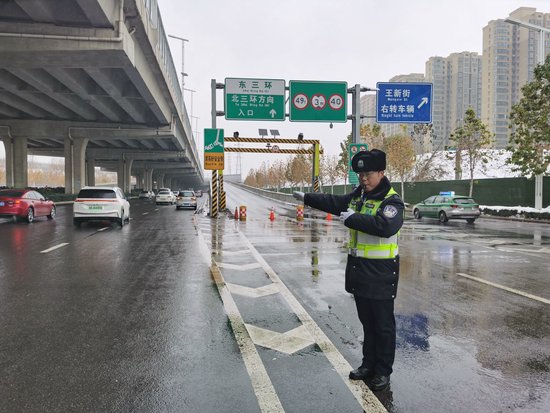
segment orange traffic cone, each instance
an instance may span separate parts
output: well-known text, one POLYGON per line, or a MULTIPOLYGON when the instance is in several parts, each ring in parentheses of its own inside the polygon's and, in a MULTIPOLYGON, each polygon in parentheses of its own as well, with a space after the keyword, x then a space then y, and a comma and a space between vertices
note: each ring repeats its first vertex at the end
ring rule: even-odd
POLYGON ((237 206, 235 209, 234 218, 235 220, 239 220, 239 214, 237 206))
POLYGON ((329 213, 327 213, 326 220, 328 221, 332 221, 332 215, 329 213))
POLYGON ((270 221, 274 221, 275 219, 274 209, 272 206, 272 208, 269 215, 269 219, 270 221))

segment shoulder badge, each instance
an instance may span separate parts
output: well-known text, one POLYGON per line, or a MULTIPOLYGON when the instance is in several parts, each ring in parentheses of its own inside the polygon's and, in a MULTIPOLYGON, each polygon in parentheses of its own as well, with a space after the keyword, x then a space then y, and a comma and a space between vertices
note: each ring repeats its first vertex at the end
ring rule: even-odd
POLYGON ((398 211, 396 207, 392 205, 386 205, 383 210, 384 217, 385 216, 389 218, 393 218, 397 215, 398 211))

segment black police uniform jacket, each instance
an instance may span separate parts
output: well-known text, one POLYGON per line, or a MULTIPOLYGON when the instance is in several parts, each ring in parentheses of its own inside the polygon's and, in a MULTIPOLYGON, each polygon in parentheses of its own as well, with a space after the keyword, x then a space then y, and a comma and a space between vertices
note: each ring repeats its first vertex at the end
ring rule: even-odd
MULTIPOLYGON (((399 256, 391 259, 369 259, 348 255, 345 277, 345 288, 348 293, 371 299, 392 299, 396 298, 399 273, 399 256)), ((397 194, 384 199, 391 187, 389 180, 384 176, 379 185, 371 191, 363 194, 363 202, 370 200, 383 200, 374 216, 356 213, 349 217, 345 222, 346 227, 372 235, 387 238, 397 233, 403 224, 404 203, 397 194), (393 213, 384 214, 384 208, 389 205, 395 207, 397 211, 391 209, 393 213)), ((331 214, 337 215, 347 210, 352 199, 361 196, 362 192, 360 186, 351 193, 344 195, 333 195, 318 193, 305 193, 304 204, 331 214)))

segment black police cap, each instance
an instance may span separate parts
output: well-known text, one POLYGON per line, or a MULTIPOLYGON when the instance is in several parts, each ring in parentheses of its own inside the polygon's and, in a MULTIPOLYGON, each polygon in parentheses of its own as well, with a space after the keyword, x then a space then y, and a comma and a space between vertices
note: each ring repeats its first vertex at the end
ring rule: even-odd
POLYGON ((369 151, 361 151, 354 155, 352 159, 352 170, 357 173, 362 172, 378 171, 382 171, 386 169, 386 153, 378 149, 374 149, 369 151))

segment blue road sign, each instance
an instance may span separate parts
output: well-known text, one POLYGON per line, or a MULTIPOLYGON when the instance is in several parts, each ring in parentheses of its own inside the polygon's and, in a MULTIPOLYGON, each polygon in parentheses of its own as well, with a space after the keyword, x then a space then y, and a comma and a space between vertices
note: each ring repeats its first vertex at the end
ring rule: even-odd
POLYGON ((377 96, 377 123, 432 123, 432 118, 431 106, 432 98, 432 83, 384 83, 380 82, 376 84, 378 89, 377 96))

